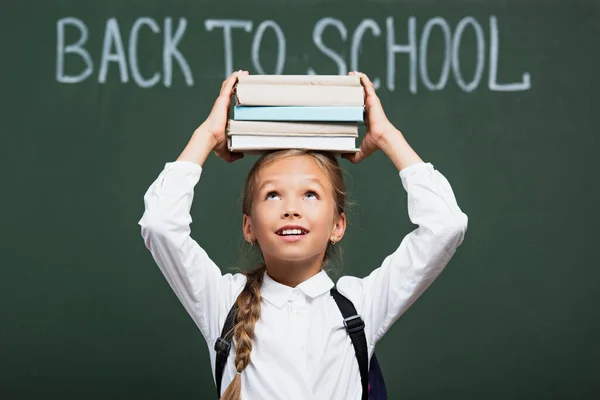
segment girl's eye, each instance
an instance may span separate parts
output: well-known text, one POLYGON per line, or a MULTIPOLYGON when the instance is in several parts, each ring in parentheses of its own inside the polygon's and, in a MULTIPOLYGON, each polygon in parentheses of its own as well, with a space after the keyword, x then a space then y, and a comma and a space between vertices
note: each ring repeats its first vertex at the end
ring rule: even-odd
POLYGON ((310 199, 318 199, 318 195, 314 192, 312 191, 308 191, 310 192, 307 192, 305 196, 310 199))
POLYGON ((279 194, 275 191, 271 191, 267 193, 266 198, 267 200, 271 200, 275 199, 279 197, 279 194))

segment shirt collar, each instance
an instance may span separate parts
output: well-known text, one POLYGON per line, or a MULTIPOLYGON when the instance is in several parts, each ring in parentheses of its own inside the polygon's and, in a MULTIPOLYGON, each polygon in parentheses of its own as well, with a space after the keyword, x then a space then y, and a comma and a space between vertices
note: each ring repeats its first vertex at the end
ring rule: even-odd
MULTIPOLYGON (((265 273, 261 290, 261 296, 271 303, 280 308, 289 300, 295 288, 278 283, 269 276, 267 272, 265 273)), ((334 286, 333 282, 324 270, 322 270, 312 277, 298 285, 296 288, 309 297, 313 299, 329 291, 334 286)))

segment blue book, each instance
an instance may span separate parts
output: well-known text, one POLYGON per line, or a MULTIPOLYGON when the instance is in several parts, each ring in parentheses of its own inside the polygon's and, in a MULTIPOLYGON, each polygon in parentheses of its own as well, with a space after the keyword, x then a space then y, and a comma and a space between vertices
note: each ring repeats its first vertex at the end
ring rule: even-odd
POLYGON ((260 121, 308 121, 351 122, 363 122, 363 106, 337 106, 333 107, 319 106, 235 106, 233 120, 260 121))

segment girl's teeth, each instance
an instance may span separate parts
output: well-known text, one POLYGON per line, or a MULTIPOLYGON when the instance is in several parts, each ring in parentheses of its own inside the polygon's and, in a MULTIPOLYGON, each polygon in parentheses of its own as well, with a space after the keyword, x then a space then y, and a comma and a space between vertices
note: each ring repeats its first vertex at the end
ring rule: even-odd
POLYGON ((299 229, 287 229, 283 231, 282 230, 282 235, 298 235, 302 234, 302 231, 299 229))

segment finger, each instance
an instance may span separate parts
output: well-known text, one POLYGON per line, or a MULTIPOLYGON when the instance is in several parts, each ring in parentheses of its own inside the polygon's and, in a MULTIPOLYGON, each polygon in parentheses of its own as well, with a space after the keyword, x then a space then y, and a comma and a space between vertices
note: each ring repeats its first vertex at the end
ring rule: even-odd
POLYGON ((223 86, 221 92, 215 101, 211 110, 210 115, 224 112, 227 113, 229 109, 231 103, 231 99, 233 92, 233 86, 237 81, 237 77, 240 71, 238 71, 231 75, 228 79, 224 81, 223 86))
POLYGON ((231 93, 234 86, 241 71, 237 71, 228 77, 224 83, 221 93, 225 95, 231 93))
POLYGON ((366 74, 362 73, 360 75, 362 81, 363 81, 365 88, 370 95, 372 95, 376 96, 374 85, 371 81, 366 74))
POLYGON ((243 158, 244 156, 244 154, 242 153, 230 153, 232 156, 232 162, 243 158))
POLYGON ((213 110, 218 109, 228 109, 230 105, 231 99, 233 92, 233 86, 237 80, 237 75, 234 75, 226 80, 220 94, 215 101, 213 108, 213 110))
POLYGON ((244 154, 240 152, 233 152, 228 149, 226 149, 225 152, 227 156, 228 160, 228 162, 233 162, 240 159, 244 157, 244 154))
POLYGON ((370 154, 374 153, 372 149, 365 148, 362 145, 359 151, 355 153, 354 158, 354 163, 358 163, 367 158, 370 154))
POLYGON ((241 153, 234 153, 228 152, 223 158, 226 162, 231 163, 240 159, 243 158, 243 154, 241 153))
POLYGON ((240 71, 236 71, 232 72, 225 80, 223 80, 221 87, 221 92, 223 88, 230 78, 235 74, 239 72, 240 71))
POLYGON ((213 107, 211 111, 211 113, 216 111, 217 110, 228 110, 231 102, 230 96, 222 95, 220 95, 215 101, 213 107))
POLYGON ((379 105, 380 101, 376 93, 374 85, 367 75, 361 72, 357 72, 358 76, 359 76, 364 88, 366 97, 366 101, 364 102, 374 105, 379 105))
POLYGON ((229 151, 227 148, 222 148, 222 147, 219 149, 215 149, 215 153, 226 162, 231 163, 244 157, 243 153, 229 151))
POLYGON ((233 94, 234 87, 237 82, 238 78, 241 74, 241 70, 237 71, 228 77, 223 83, 223 85, 219 95, 219 97, 225 97, 229 100, 233 94))
POLYGON ((355 154, 356 153, 343 153, 341 156, 342 158, 347 160, 351 162, 353 162, 355 154))
POLYGON ((346 153, 342 155, 342 158, 346 159, 351 162, 355 164, 356 164, 365 157, 362 156, 362 152, 360 150, 354 153, 346 153))
POLYGON ((233 89, 233 87, 237 81, 238 78, 241 73, 241 70, 238 70, 230 75, 223 83, 220 95, 231 95, 231 93, 233 89))
POLYGON ((361 161, 373 152, 373 150, 367 148, 366 143, 364 140, 361 144, 360 148, 356 152, 348 153, 343 154, 342 157, 346 159, 355 164, 360 162, 361 161))

